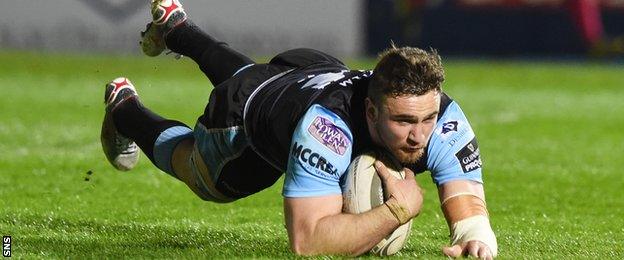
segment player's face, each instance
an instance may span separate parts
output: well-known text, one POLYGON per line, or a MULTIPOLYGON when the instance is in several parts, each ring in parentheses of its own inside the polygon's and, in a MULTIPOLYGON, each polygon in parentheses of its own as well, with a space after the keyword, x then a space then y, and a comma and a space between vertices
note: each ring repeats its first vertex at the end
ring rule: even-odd
POLYGON ((440 99, 440 92, 433 90, 419 96, 412 95, 393 97, 384 97, 376 107, 370 99, 366 99, 366 110, 369 132, 374 142, 378 145, 384 147, 394 155, 402 164, 408 164, 416 162, 423 154, 436 122, 439 111, 440 99))

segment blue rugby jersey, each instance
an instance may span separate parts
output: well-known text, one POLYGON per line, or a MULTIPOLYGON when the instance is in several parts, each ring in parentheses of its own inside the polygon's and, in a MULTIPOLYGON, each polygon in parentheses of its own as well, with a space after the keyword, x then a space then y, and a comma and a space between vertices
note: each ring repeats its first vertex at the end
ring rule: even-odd
MULTIPOLYGON (((366 124, 364 104, 368 82, 373 72, 350 70, 341 64, 332 64, 322 63, 295 69, 257 90, 250 99, 248 111, 245 117, 245 130, 255 151, 277 168, 286 172, 283 194, 286 197, 303 197, 318 196, 341 193, 340 182, 352 158, 368 150, 374 149, 366 124)), ((463 179, 481 182, 481 160, 475 136, 459 105, 443 93, 441 99, 440 114, 424 155, 417 163, 405 166, 417 173, 431 171, 434 182, 439 185, 451 180, 463 179)))

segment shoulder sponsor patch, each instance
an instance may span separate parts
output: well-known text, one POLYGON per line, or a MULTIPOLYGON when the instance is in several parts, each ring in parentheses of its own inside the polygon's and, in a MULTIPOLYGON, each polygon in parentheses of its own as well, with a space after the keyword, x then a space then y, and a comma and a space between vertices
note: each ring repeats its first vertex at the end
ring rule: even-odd
POLYGON ((324 157, 315 151, 299 143, 295 142, 291 150, 291 156, 297 159, 301 166, 318 174, 325 175, 331 175, 338 176, 338 169, 330 162, 324 157))
POLYGON ((445 134, 454 131, 456 132, 458 128, 458 121, 449 121, 444 123, 443 123, 442 127, 441 134, 445 134))
POLYGON ((335 153, 340 155, 344 155, 350 144, 350 142, 346 134, 338 127, 333 124, 330 120, 325 118, 321 116, 317 116, 313 121, 308 128, 308 132, 318 141, 325 146, 335 153))
POLYGON ((473 139, 455 154, 456 157, 459 161, 463 171, 465 173, 481 168, 482 164, 480 156, 480 151, 475 137, 473 139))

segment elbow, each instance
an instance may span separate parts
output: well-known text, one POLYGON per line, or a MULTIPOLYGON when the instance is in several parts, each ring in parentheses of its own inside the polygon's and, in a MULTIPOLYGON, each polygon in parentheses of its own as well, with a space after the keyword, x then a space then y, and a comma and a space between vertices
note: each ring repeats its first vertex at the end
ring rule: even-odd
POLYGON ((321 248, 314 245, 314 243, 309 243, 302 239, 294 239, 290 241, 290 246, 293 253, 298 256, 314 256, 322 254, 334 254, 355 257, 362 255, 369 251, 367 248, 355 248, 347 249, 347 251, 342 250, 338 251, 331 250, 328 248, 321 248))
POLYGON ((312 256, 319 253, 315 246, 314 225, 289 225, 288 232, 289 243, 291 251, 298 256, 312 256))
POLYGON ((311 247, 304 242, 304 239, 300 238, 294 238, 290 240, 290 245, 292 252, 298 256, 310 256, 314 255, 314 252, 311 247))
POLYGON ((291 245, 291 249, 294 254, 298 256, 312 256, 311 252, 307 250, 305 250, 305 248, 299 245, 291 245))
POLYGON ((302 235, 293 237, 290 241, 290 246, 293 253, 298 256, 313 256, 325 253, 329 253, 324 251, 324 250, 315 245, 311 238, 307 238, 302 235))

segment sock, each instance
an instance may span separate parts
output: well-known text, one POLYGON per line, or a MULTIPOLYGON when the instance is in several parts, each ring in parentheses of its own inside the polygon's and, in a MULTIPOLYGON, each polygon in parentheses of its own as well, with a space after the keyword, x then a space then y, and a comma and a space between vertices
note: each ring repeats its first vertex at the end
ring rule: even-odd
POLYGON ((188 126, 178 121, 166 119, 156 114, 142 105, 136 96, 132 96, 118 104, 113 110, 113 119, 118 132, 135 141, 140 148, 157 167, 175 177, 170 161, 173 150, 178 143, 186 138, 193 138, 192 131, 188 126))

